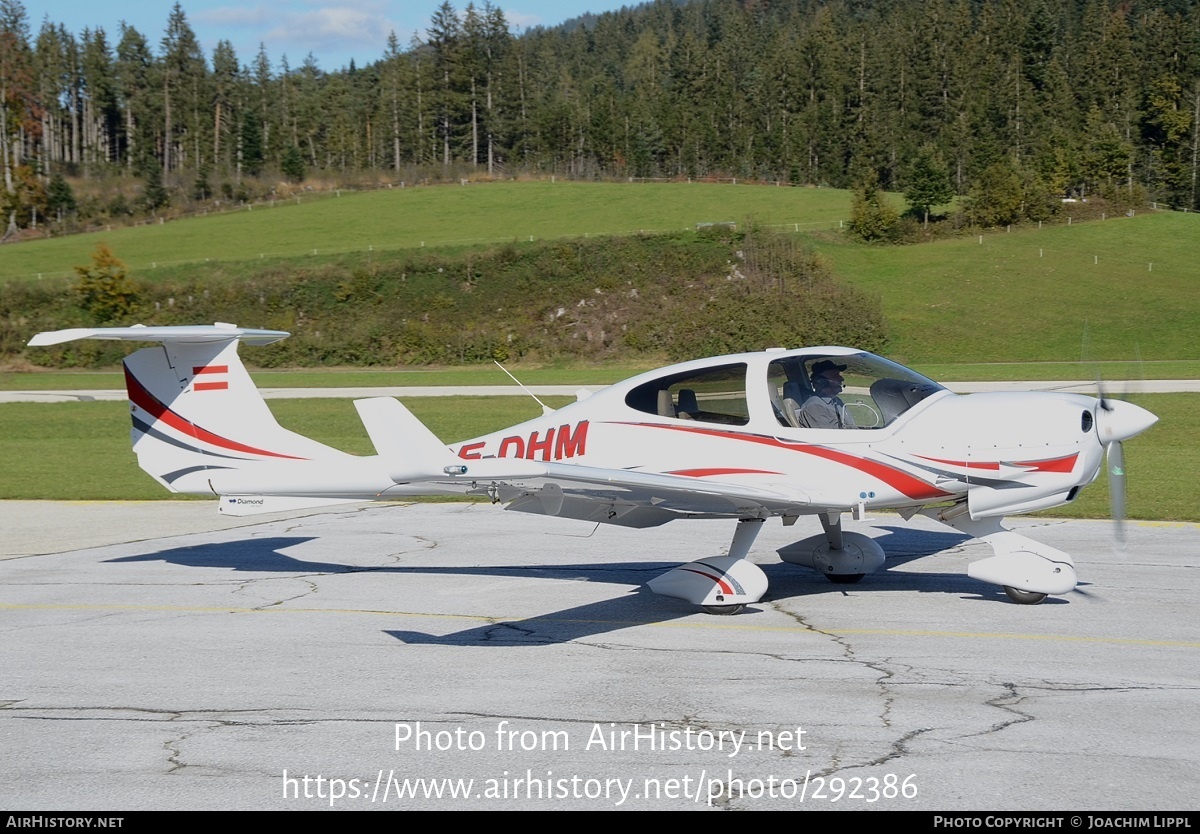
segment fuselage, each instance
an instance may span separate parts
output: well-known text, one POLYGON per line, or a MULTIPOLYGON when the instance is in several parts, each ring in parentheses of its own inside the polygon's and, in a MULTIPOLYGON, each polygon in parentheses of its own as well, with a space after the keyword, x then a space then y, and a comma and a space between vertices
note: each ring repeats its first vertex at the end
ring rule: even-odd
POLYGON ((629 379, 547 415, 452 447, 461 459, 518 458, 665 474, 775 489, 812 506, 834 508, 916 506, 968 498, 972 515, 985 516, 1038 509, 1065 503, 1097 476, 1104 452, 1096 427, 1097 399, 1078 395, 1028 392, 957 395, 914 372, 867 353, 837 346, 718 357, 675 365, 629 379), (837 399, 852 417, 853 428, 809 428, 793 424, 786 412, 813 395, 808 370, 822 360, 845 366, 846 388, 837 399))

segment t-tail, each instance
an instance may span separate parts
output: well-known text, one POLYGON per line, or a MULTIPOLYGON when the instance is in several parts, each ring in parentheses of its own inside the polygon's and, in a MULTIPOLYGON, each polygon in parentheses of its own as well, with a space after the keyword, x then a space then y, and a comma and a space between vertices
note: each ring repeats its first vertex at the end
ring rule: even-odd
POLYGON ((238 342, 261 346, 287 337, 286 332, 242 328, 220 323, 215 325, 74 329, 40 333, 28 342, 31 346, 52 345, 79 339, 121 340, 160 343, 134 352, 123 361, 130 406, 133 445, 140 467, 171 492, 221 496, 221 512, 238 515, 373 499, 378 493, 362 489, 377 480, 381 490, 391 485, 391 479, 371 477, 375 459, 355 457, 279 426, 238 356, 238 342))

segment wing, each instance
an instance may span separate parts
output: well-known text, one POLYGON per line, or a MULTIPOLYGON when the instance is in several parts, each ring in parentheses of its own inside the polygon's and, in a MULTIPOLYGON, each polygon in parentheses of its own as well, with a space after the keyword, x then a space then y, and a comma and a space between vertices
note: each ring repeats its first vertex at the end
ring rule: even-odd
POLYGON ((508 484, 509 493, 499 498, 509 501, 508 509, 638 527, 654 526, 680 517, 703 518, 759 518, 778 515, 796 515, 817 510, 809 506, 807 497, 799 493, 703 479, 622 469, 608 469, 560 463, 546 463, 546 476, 539 481, 508 484))
POLYGON ((508 503, 508 509, 634 527, 651 527, 679 518, 744 518, 799 515, 827 509, 811 505, 806 495, 781 484, 769 488, 628 469, 612 469, 563 463, 504 458, 465 460, 458 457, 400 402, 389 397, 355 401, 355 406, 392 480, 399 485, 435 484, 456 487, 469 494, 487 495, 494 501, 508 503))

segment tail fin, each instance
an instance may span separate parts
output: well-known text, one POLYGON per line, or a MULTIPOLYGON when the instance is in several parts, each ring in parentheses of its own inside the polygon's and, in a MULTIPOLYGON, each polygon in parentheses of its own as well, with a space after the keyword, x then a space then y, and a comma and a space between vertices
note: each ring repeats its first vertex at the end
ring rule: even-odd
POLYGON ((208 326, 106 328, 66 330, 37 334, 29 345, 49 345, 77 339, 109 339, 160 342, 158 346, 144 348, 125 358, 124 369, 131 410, 133 446, 141 468, 172 492, 212 494, 212 477, 273 462, 345 460, 351 456, 280 427, 237 356, 238 341, 262 345, 287 337, 286 332, 245 329, 223 324, 208 326))

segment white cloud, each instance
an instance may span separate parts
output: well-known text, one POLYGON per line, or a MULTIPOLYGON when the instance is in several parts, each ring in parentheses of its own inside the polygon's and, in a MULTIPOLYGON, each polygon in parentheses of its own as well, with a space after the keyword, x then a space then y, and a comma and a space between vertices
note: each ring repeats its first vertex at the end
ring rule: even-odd
POLYGON ((544 24, 544 20, 540 15, 505 9, 505 20, 509 23, 511 29, 527 29, 531 27, 540 26, 544 24))
POLYGON ((198 11, 194 16, 195 22, 219 26, 243 26, 258 27, 272 19, 269 10, 263 6, 244 6, 238 7, 222 6, 198 11))
POLYGON ((372 17, 358 10, 345 8, 325 8, 317 11, 287 16, 268 31, 268 37, 291 40, 314 39, 318 40, 335 39, 355 39, 367 30, 372 17))
POLYGON ((325 67, 331 56, 352 52, 359 55, 366 54, 382 56, 388 32, 394 28, 377 2, 362 2, 354 5, 329 3, 304 11, 276 7, 256 6, 237 8, 224 6, 202 12, 195 18, 214 27, 242 27, 254 29, 254 39, 266 43, 272 54, 301 54, 313 53, 325 67))

